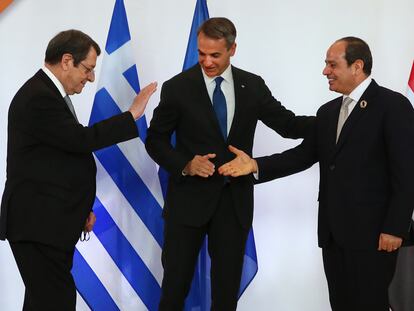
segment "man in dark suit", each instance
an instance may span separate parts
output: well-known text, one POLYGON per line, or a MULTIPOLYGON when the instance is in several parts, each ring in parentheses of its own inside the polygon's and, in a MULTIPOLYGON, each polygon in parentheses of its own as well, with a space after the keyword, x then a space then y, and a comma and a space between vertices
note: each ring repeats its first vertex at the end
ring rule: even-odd
POLYGON ((82 232, 90 232, 95 221, 95 216, 91 210, 95 196, 95 184, 96 166, 92 155, 92 151, 138 136, 135 120, 142 115, 149 98, 156 88, 156 83, 150 84, 137 96, 128 111, 88 127, 82 126, 77 119, 68 95, 80 93, 87 82, 94 82, 94 69, 100 50, 98 44, 85 34, 76 30, 68 30, 58 34, 50 41, 46 51, 45 65, 21 87, 11 102, 8 123, 7 178, 1 206, 0 239, 8 239, 19 270, 26 288, 23 310, 75 310, 76 300, 75 285, 70 271, 72 266, 74 247, 82 232))
POLYGON ((295 138, 303 137, 312 118, 295 116, 272 97, 271 93, 260 77, 230 65, 230 59, 236 52, 236 30, 232 22, 225 18, 210 18, 198 29, 199 64, 165 82, 162 88, 160 104, 155 110, 147 135, 146 148, 151 157, 169 172, 170 176, 164 210, 165 227, 162 259, 164 272, 160 310, 181 310, 190 287, 197 257, 204 238, 208 235, 208 246, 211 262, 212 310, 236 310, 246 239, 252 223, 253 211, 253 181, 249 177, 234 179, 224 178, 216 173, 215 168, 231 159, 232 155, 227 148, 229 143, 238 145, 251 154, 256 123, 260 120, 283 136, 295 138), (176 134, 176 147, 169 142, 174 130, 176 134))
POLYGON ((320 168, 319 215, 318 229, 319 245, 322 249, 325 272, 328 283, 331 306, 334 311, 389 311, 387 291, 395 270, 397 253, 404 239, 408 238, 411 228, 411 216, 413 211, 414 141, 414 111, 409 101, 402 95, 380 86, 371 77, 372 57, 369 47, 363 40, 353 37, 346 37, 335 42, 328 50, 323 74, 327 76, 330 90, 344 95, 325 104, 318 110, 315 130, 297 147, 282 153, 253 160, 243 151, 230 147, 237 155, 236 159, 219 168, 219 173, 236 177, 258 171, 259 183, 300 171, 319 161, 320 168))

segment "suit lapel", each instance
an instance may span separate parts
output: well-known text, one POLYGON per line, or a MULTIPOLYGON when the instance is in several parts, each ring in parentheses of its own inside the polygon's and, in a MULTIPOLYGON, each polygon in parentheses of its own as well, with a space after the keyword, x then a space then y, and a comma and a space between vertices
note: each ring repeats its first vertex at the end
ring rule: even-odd
POLYGON ((329 126, 327 135, 329 136, 329 144, 332 145, 336 145, 337 127, 339 116, 340 110, 342 103, 342 97, 337 97, 332 104, 331 110, 330 110, 328 118, 329 118, 329 126))
MULTIPOLYGON (((338 142, 336 145, 336 152, 338 152, 346 142, 350 134, 353 131, 363 115, 366 113, 368 106, 371 100, 375 95, 378 86, 374 80, 372 81, 359 100, 349 116, 344 124, 339 137, 338 142)), ((339 109, 338 111, 336 119, 338 121, 339 109)))
POLYGON ((216 133, 219 136, 223 139, 223 136, 221 132, 220 126, 215 113, 212 103, 210 99, 204 79, 201 68, 199 63, 192 68, 189 76, 190 78, 190 82, 194 87, 188 89, 194 90, 193 97, 199 105, 200 113, 206 116, 207 121, 212 124, 212 128, 216 133))
POLYGON ((243 114, 244 100, 246 99, 246 95, 247 83, 243 79, 238 68, 232 66, 232 71, 234 87, 235 103, 233 120, 232 121, 228 137, 228 140, 230 140, 234 134, 237 129, 241 114, 242 116, 243 114))
POLYGON ((44 71, 40 69, 36 74, 36 76, 44 82, 48 88, 49 88, 55 93, 56 97, 56 98, 65 108, 68 113, 79 123, 75 118, 70 110, 62 96, 62 95, 56 86, 53 82, 47 75, 44 71))

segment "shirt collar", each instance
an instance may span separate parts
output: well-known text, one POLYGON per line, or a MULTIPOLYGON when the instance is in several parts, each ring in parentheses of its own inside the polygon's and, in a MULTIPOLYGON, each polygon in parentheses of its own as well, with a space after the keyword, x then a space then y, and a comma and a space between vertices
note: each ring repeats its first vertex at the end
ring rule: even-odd
POLYGON ((369 76, 364 80, 348 95, 344 95, 344 99, 346 97, 350 97, 353 101, 358 102, 362 96, 365 91, 368 87, 372 80, 371 76, 369 76))
MULTIPOLYGON (((230 83, 233 81, 232 71, 231 69, 231 65, 229 65, 220 76, 227 82, 230 83)), ((214 82, 214 81, 217 76, 213 77, 211 77, 207 76, 201 66, 203 76, 205 81, 206 85, 208 85, 214 82)))
POLYGON ((45 73, 52 81, 55 85, 63 97, 67 96, 67 93, 66 93, 62 84, 52 72, 45 66, 43 66, 42 69, 45 73))

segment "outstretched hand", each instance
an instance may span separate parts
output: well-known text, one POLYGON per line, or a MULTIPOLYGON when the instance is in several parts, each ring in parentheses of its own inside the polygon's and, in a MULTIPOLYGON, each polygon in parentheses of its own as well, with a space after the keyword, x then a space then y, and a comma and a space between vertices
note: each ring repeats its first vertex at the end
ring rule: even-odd
POLYGON ((219 167, 218 171, 220 175, 236 177, 244 175, 248 175, 248 174, 257 172, 257 162, 244 152, 230 145, 229 150, 236 155, 236 158, 231 161, 226 163, 219 167))
POLYGON ((132 114, 135 120, 136 120, 142 116, 145 110, 147 104, 152 94, 156 91, 157 87, 157 82, 152 82, 142 89, 134 99, 134 100, 129 110, 132 114))

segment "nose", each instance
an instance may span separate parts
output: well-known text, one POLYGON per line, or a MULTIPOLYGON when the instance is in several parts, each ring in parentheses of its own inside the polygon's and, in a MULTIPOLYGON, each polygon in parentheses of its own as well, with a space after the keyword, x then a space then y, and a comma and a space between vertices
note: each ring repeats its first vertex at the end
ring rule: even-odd
POLYGON ((322 74, 326 76, 329 75, 330 71, 329 67, 327 66, 329 65, 326 65, 323 70, 322 73, 322 74))
POLYGON ((211 59, 211 58, 207 56, 203 58, 202 61, 203 65, 206 67, 208 67, 212 64, 211 59))
POLYGON ((93 82, 94 82, 95 78, 95 74, 94 71, 90 71, 92 72, 88 73, 88 81, 93 82))

